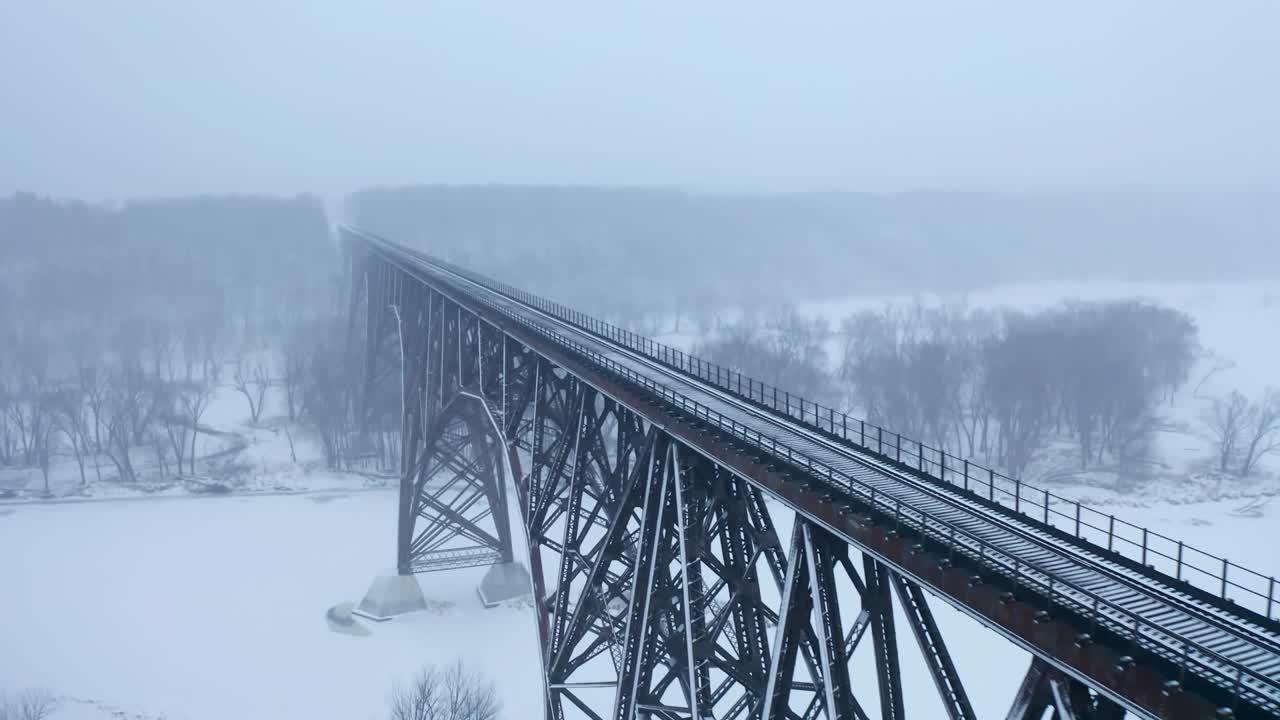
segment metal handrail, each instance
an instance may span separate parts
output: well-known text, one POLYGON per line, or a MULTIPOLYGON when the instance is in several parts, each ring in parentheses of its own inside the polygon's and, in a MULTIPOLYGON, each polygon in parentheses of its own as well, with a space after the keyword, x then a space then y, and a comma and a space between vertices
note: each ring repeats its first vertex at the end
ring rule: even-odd
POLYGON ((1127 521, 939 449, 746 376, 741 373, 613 325, 505 283, 498 282, 426 254, 413 252, 429 261, 491 289, 755 403, 837 437, 861 451, 901 463, 930 478, 982 497, 984 488, 986 500, 1100 548, 1105 549, 1272 620, 1280 620, 1280 589, 1274 576, 1268 576, 1145 527, 1127 521), (1054 525, 1053 519, 1065 520, 1066 524, 1054 525))

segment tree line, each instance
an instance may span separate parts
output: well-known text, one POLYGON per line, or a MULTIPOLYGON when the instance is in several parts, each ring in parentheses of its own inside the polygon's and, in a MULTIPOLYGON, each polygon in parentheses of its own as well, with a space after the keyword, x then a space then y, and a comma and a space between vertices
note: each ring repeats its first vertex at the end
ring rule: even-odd
MULTIPOLYGON (((563 301, 646 334, 674 331, 700 337, 698 353, 777 386, 850 410, 909 436, 1021 473, 1049 444, 1069 440, 1081 470, 1143 458, 1158 426, 1156 407, 1185 385, 1199 351, 1195 324, 1180 312, 1143 302, 1074 303, 1036 312, 990 312, 951 307, 900 307, 852 314, 833 328, 770 297, 732 289, 787 285, 769 277, 809 282, 803 270, 759 250, 786 246, 784 227, 805 216, 816 234, 826 220, 881 217, 880 201, 850 197, 731 198, 658 191, 558 188, 412 188, 357 192, 350 203, 356 223, 563 301), (736 233, 746 221, 760 221, 745 235, 736 233)), ((225 384, 242 398, 251 421, 260 423, 267 397, 281 398, 289 421, 312 431, 333 468, 396 451, 394 422, 368 438, 355 436, 349 407, 344 264, 317 198, 207 197, 147 201, 111 208, 17 194, 0 203, 0 465, 40 468, 47 475, 53 457, 73 459, 83 482, 107 474, 129 482, 137 477, 136 457, 147 450, 161 474, 195 474, 195 450, 213 388, 225 384)), ((1257 399, 1229 396, 1214 401, 1202 424, 1218 448, 1220 472, 1250 473, 1276 447, 1280 414, 1274 394, 1257 399)), ((814 240, 827 266, 850 268, 849 248, 814 240)), ((877 275, 872 255, 858 254, 859 277, 877 275)))
POLYGON ((632 325, 675 316, 695 320, 725 306, 777 306, 786 297, 805 299, 918 292, 955 292, 1001 284, 1108 278, 1133 281, 1227 281, 1274 275, 1280 268, 1280 199, 1274 191, 1150 191, 1003 193, 966 192, 730 194, 627 187, 466 186, 423 185, 366 189, 349 196, 346 216, 356 224, 605 319, 632 325))
POLYGON ((345 282, 323 207, 316 198, 208 197, 150 201, 114 209, 20 194, 0 200, 0 348, 0 465, 40 468, 47 487, 51 460, 62 454, 74 461, 82 484, 106 474, 125 483, 137 480, 139 453, 148 453, 159 475, 196 475, 196 442, 215 387, 227 384, 244 399, 252 423, 259 423, 268 392, 281 396, 289 421, 323 427, 335 424, 332 378, 345 353, 340 336, 345 282))
MULTIPOLYGON (((1069 442, 1079 470, 1136 463, 1149 457, 1154 433, 1162 427, 1158 408, 1185 387, 1202 353, 1195 321, 1180 311, 1137 300, 1070 303, 1032 312, 975 310, 954 306, 893 306, 851 314, 833 331, 824 319, 806 317, 787 305, 768 314, 748 313, 722 325, 694 348, 696 353, 773 384, 865 417, 868 421, 959 455, 978 459, 1018 476, 1054 442, 1069 442)), ((1220 471, 1249 475, 1265 455, 1280 450, 1280 394, 1273 391, 1252 402, 1238 392, 1211 401, 1203 428, 1213 436, 1220 471)))

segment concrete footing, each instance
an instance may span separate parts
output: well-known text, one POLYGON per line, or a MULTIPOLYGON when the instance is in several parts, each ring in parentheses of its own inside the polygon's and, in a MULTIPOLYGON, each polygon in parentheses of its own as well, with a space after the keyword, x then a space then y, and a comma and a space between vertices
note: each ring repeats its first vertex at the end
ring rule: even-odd
POLYGON ((478 588, 480 598, 484 607, 493 607, 504 602, 529 596, 531 592, 531 580, 527 569, 518 562, 493 564, 487 571, 478 588))
POLYGON ((389 574, 376 577, 365 596, 351 614, 381 622, 403 614, 424 610, 427 606, 416 577, 412 575, 389 574))

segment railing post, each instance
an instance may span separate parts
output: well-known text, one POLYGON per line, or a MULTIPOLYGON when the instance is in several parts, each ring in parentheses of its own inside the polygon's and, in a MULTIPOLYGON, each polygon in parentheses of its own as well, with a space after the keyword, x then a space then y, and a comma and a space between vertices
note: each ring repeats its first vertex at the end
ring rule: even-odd
POLYGON ((1075 502, 1075 536, 1079 539, 1081 530, 1081 506, 1079 502, 1075 502))
POLYGON ((847 422, 848 418, 847 414, 842 414, 842 437, 847 440, 847 422))
POLYGON ((939 479, 945 481, 946 463, 946 453, 944 449, 939 449, 939 479))
POLYGON ((963 463, 963 472, 964 476, 963 480, 964 484, 964 489, 967 493, 969 490, 969 468, 970 462, 966 459, 963 463))
POLYGON ((1220 594, 1221 598, 1225 599, 1227 595, 1227 583, 1228 569, 1229 565, 1228 560, 1224 557, 1222 561, 1221 590, 1220 594))
POLYGON ((1021 484, 1020 479, 1015 479, 1015 511, 1020 513, 1020 486, 1021 484))
POLYGON ((860 439, 859 446, 866 449, 865 420, 859 420, 859 429, 860 439))
POLYGON ((901 462, 902 438, 901 434, 896 434, 896 453, 895 457, 896 461, 901 462))
POLYGON ((1183 555, 1184 545, 1183 541, 1178 541, 1177 557, 1176 562, 1176 579, 1180 581, 1182 580, 1182 575, 1183 555))
POLYGON ((1114 514, 1109 516, 1108 545, 1107 547, 1108 551, 1113 551, 1113 546, 1114 534, 1115 518, 1114 514))
POLYGON ((835 427, 834 420, 834 408, 829 408, 829 424, 832 434, 834 434, 835 427))
POLYGON ((1271 611, 1274 599, 1276 581, 1274 577, 1270 578, 1265 616, 1270 620, 1271 615, 1271 611))
POLYGON ((1043 494, 1044 514, 1044 522, 1046 525, 1050 524, 1049 511, 1050 494, 1048 490, 1044 490, 1043 494))
POLYGON ((1148 529, 1144 527, 1142 533, 1142 539, 1141 562, 1143 565, 1147 565, 1148 545, 1148 529))
POLYGON ((881 455, 883 455, 883 427, 877 427, 877 444, 878 442, 877 452, 881 455))
POLYGON ((989 477, 988 486, 989 484, 989 501, 994 502, 994 469, 988 469, 989 477))
POLYGON ((925 472, 925 467, 923 451, 923 444, 916 440, 917 448, 918 464, 917 469, 922 472, 925 472))

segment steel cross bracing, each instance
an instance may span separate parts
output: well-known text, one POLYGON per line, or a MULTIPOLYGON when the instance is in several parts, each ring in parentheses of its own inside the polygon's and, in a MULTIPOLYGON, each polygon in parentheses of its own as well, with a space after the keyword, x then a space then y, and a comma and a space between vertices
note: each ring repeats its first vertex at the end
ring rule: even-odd
POLYGON ((1209 600, 1192 589, 968 492, 924 478, 891 454, 869 452, 718 385, 588 328, 600 325, 521 293, 357 231, 348 231, 357 264, 355 294, 369 304, 364 342, 373 357, 398 328, 404 401, 399 566, 403 573, 513 557, 506 496, 514 488, 516 525, 526 535, 550 717, 902 717, 904 705, 892 598, 896 597, 949 717, 974 717, 963 685, 925 598, 927 589, 1032 653, 1035 659, 1009 717, 1036 717, 1051 707, 1060 717, 1118 717, 1121 713, 1174 718, 1280 716, 1280 640, 1265 618, 1209 600), (876 665, 877 687, 853 689, 849 658, 864 646, 876 665), (788 543, 780 541, 771 516, 781 505, 795 511, 788 543))

